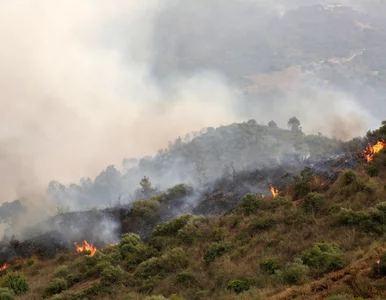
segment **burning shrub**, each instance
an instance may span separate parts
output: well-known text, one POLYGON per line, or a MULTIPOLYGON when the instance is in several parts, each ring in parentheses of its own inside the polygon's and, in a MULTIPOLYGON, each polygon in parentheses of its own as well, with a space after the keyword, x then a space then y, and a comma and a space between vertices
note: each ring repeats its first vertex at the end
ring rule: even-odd
POLYGON ((44 291, 43 297, 48 297, 56 294, 60 294, 63 291, 67 289, 67 283, 65 279, 61 278, 54 278, 50 283, 50 284, 44 291))
POLYGON ((104 269, 101 273, 100 275, 101 279, 101 284, 105 286, 111 285, 113 284, 117 284, 121 282, 124 276, 124 272, 120 266, 114 267, 110 265, 105 268, 104 269))
POLYGON ((13 291, 7 288, 0 288, 0 300, 13 300, 15 299, 14 295, 15 295, 13 291))
POLYGON ((251 284, 250 280, 231 280, 227 285, 227 290, 234 292, 238 294, 239 294, 246 291, 250 289, 251 285, 251 284))
POLYGON ((379 260, 378 261, 374 263, 372 270, 373 270, 373 274, 376 276, 386 276, 386 252, 384 252, 381 256, 379 260))
POLYGON ((182 228, 186 225, 187 225, 189 221, 193 216, 191 215, 182 215, 182 216, 166 222, 156 227, 155 228, 152 233, 152 236, 171 236, 175 234, 182 228))
POLYGON ((133 217, 140 218, 148 218, 155 217, 158 213, 158 212, 160 205, 159 201, 150 199, 148 200, 141 200, 135 201, 132 207, 131 213, 133 217))
POLYGON ((302 260, 298 259, 296 259, 294 263, 291 263, 287 264, 283 271, 278 270, 275 273, 279 279, 283 281, 286 284, 300 284, 304 282, 305 282, 309 272, 309 268, 308 266, 303 264, 302 260))
POLYGON ((325 208, 326 204, 324 195, 317 193, 312 192, 312 193, 307 194, 302 204, 302 208, 303 208, 305 212, 309 213, 318 214, 322 212, 325 208))
POLYGON ((223 255, 231 249, 231 244, 228 242, 213 242, 215 243, 211 243, 207 249, 204 258, 206 263, 209 263, 213 261, 217 258, 222 256, 223 255))
POLYGON ((252 194, 248 194, 243 197, 242 201, 236 209, 236 212, 246 215, 249 215, 257 212, 261 207, 261 201, 262 199, 256 197, 256 196, 252 194))
POLYGON ((25 277, 20 273, 16 272, 10 272, 2 278, 0 283, 1 287, 3 287, 7 288, 11 290, 17 295, 21 295, 27 293, 29 290, 29 284, 25 277))
POLYGON ((269 259, 264 260, 260 262, 260 268, 266 273, 271 275, 275 273, 275 271, 279 269, 279 262, 277 259, 273 258, 269 258, 269 259))
POLYGON ((338 245, 331 243, 317 243, 310 249, 302 252, 301 257, 304 263, 305 264, 312 268, 315 273, 319 275, 344 268, 347 264, 344 258, 343 252, 340 249, 338 245))

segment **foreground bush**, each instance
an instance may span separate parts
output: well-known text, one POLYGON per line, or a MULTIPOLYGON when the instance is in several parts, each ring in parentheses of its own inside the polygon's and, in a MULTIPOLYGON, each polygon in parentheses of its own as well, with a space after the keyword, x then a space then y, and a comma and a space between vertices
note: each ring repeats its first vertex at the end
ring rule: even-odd
POLYGON ((115 267, 111 266, 107 266, 101 273, 100 276, 101 280, 101 284, 105 286, 110 285, 116 284, 120 282, 123 278, 124 274, 124 272, 120 266, 115 267))
POLYGON ((11 290, 7 288, 0 288, 0 300, 13 300, 15 299, 14 294, 15 293, 11 290))
POLYGON ((227 290, 234 292, 238 294, 243 292, 249 290, 251 286, 251 284, 249 280, 233 280, 229 282, 227 286, 227 290))
POLYGON ((231 248, 231 244, 227 242, 213 242, 215 243, 211 243, 206 251, 204 258, 206 263, 209 263, 213 261, 217 258, 221 256, 227 252, 231 248))
POLYGON ((54 278, 50 283, 50 284, 44 291, 44 297, 48 297, 56 294, 60 294, 63 291, 67 289, 67 281, 62 278, 54 278))
POLYGON ((7 288, 11 290, 17 295, 21 295, 27 293, 29 290, 29 284, 25 277, 20 273, 16 272, 10 272, 1 279, 1 284, 0 282, 1 287, 3 287, 7 288))
POLYGON ((303 252, 302 253, 301 257, 304 263, 310 267, 313 271, 319 275, 344 268, 347 264, 344 258, 343 252, 340 249, 338 245, 331 243, 316 243, 312 248, 303 252))
POLYGON ((303 264, 302 260, 298 259, 296 259, 294 263, 291 263, 287 264, 283 271, 279 270, 274 273, 278 276, 279 280, 286 284, 291 284, 289 285, 295 284, 295 285, 304 283, 309 273, 309 268, 308 266, 303 264))

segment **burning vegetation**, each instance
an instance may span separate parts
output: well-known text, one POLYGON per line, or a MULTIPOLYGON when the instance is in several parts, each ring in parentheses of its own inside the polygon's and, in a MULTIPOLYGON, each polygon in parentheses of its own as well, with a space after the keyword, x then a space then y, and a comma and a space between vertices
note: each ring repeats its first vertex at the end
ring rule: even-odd
POLYGON ((77 241, 76 243, 75 241, 74 244, 76 247, 76 251, 79 253, 86 252, 90 252, 90 255, 93 256, 94 256, 97 250, 97 249, 94 245, 90 244, 89 244, 85 239, 82 244, 83 245, 78 245, 77 241))
POLYGON ((279 195, 279 191, 278 189, 274 189, 276 188, 272 185, 270 185, 270 190, 273 198, 275 198, 279 195))
POLYGON ((365 150, 362 152, 361 156, 365 158, 367 162, 371 162, 374 158, 374 155, 380 152, 384 149, 386 148, 386 143, 384 140, 380 140, 374 145, 372 145, 369 143, 365 150))
POLYGON ((0 267, 0 271, 6 270, 8 267, 9 266, 5 263, 0 267))

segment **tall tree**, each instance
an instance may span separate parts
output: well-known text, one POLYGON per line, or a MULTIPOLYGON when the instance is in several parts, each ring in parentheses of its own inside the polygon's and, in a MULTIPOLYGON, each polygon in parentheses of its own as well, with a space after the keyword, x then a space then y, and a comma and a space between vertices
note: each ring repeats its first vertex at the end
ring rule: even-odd
POLYGON ((298 118, 297 117, 293 117, 291 118, 290 118, 287 124, 290 130, 294 132, 302 132, 302 128, 300 126, 301 124, 298 118))

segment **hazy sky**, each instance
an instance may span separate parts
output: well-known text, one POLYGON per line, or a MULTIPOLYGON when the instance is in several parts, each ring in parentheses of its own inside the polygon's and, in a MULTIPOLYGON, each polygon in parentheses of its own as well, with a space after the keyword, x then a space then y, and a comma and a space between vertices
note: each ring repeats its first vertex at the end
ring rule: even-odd
MULTIPOLYGON (((49 180, 56 179, 65 182, 76 181, 83 176, 94 176, 109 164, 119 164, 124 157, 141 156, 152 153, 180 135, 209 126, 215 126, 244 120, 239 108, 240 96, 219 73, 203 68, 193 76, 187 77, 176 75, 168 86, 158 86, 150 71, 154 57, 154 22, 158 14, 168 5, 173 5, 173 1, 93 0, 0 0, 0 7, 0 145, 0 178, 2 185, 0 192, 0 201, 6 201, 32 190, 45 188, 49 180)), ((250 110, 248 116, 265 122, 274 117, 285 120, 292 115, 297 115, 311 132, 325 130, 333 133, 326 120, 334 120, 340 116, 360 127, 342 135, 355 135, 367 128, 369 116, 346 93, 322 94, 316 89, 312 91, 313 102, 302 90, 290 93, 286 102, 270 108, 263 100, 250 110), (325 96, 329 97, 333 109, 319 114, 325 106, 325 96), (321 126, 315 124, 315 120, 324 120, 321 126)), ((195 13, 200 14, 206 11, 205 1, 189 2, 195 13)), ((273 3, 259 0, 259 4, 273 3)), ((281 9, 280 3, 274 6, 281 9)), ((348 131, 354 128, 350 125, 348 131)))

